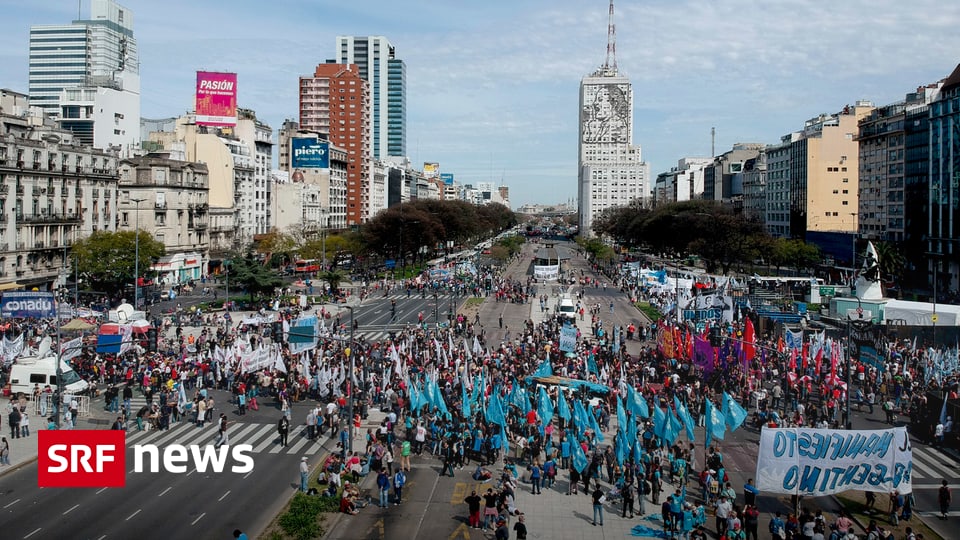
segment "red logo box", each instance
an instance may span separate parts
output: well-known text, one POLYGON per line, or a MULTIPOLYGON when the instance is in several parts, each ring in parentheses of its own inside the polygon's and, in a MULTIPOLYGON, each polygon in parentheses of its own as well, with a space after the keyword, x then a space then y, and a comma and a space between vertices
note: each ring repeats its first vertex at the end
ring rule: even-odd
POLYGON ((105 487, 124 487, 126 475, 125 460, 126 451, 124 431, 116 430, 38 430, 38 486, 59 488, 68 487, 94 488, 105 487))

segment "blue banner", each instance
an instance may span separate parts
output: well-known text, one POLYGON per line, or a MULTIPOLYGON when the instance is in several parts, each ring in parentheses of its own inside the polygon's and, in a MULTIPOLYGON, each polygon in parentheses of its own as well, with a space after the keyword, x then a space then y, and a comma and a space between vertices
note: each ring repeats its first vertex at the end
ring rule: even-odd
POLYGON ((121 334, 109 335, 102 334, 98 335, 96 351, 99 354, 119 354, 122 343, 123 336, 121 334))
POLYGON ((0 315, 5 318, 51 318, 56 317, 56 308, 53 293, 49 292, 8 292, 3 294, 0 304, 0 315))
POLYGON ((291 138, 291 166, 295 169, 305 168, 326 169, 330 169, 329 152, 329 143, 326 141, 319 141, 314 138, 291 138))

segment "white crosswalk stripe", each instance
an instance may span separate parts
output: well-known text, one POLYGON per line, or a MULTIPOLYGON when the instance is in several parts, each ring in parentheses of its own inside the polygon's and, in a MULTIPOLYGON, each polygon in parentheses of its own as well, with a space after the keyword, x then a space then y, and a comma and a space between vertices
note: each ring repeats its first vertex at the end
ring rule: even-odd
MULTIPOLYGON (((248 444, 254 446, 252 453, 260 453, 313 455, 319 451, 325 437, 312 441, 306 437, 305 427, 300 426, 290 435, 291 445, 284 447, 279 445, 275 424, 248 423, 233 423, 229 435, 229 445, 248 444)), ((183 421, 172 425, 168 430, 135 431, 127 434, 126 441, 128 446, 151 444, 162 448, 174 444, 186 445, 215 443, 218 437, 218 429, 216 423, 210 423, 199 429, 194 422, 183 421)))
POLYGON ((933 448, 927 447, 920 447, 914 446, 912 450, 913 462, 913 470, 912 477, 918 479, 931 479, 938 480, 946 478, 952 478, 956 476, 955 465, 952 459, 933 448))

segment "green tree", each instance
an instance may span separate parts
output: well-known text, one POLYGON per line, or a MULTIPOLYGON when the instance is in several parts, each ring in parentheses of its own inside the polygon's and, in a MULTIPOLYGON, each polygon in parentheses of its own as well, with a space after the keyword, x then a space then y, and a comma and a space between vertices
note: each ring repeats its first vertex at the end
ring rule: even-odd
POLYGON ((903 273, 907 262, 906 258, 900 250, 899 246, 890 242, 880 242, 875 244, 880 270, 881 279, 888 280, 898 284, 903 277, 903 273))
POLYGON ((230 282, 238 284, 244 288, 254 298, 267 294, 272 294, 275 289, 282 286, 283 282, 276 270, 264 266, 250 254, 245 257, 232 258, 229 262, 230 282))
POLYGON ((329 285, 331 291, 335 296, 339 291, 339 287, 342 282, 350 282, 346 273, 341 270, 330 270, 321 272, 318 277, 323 281, 329 285))
MULTIPOLYGON (((134 231, 111 232, 107 231, 96 231, 87 238, 77 241, 72 248, 72 255, 77 258, 78 270, 96 291, 109 291, 122 290, 126 284, 133 285, 136 265, 137 235, 134 231)), ((149 272, 152 262, 165 254, 164 244, 157 241, 147 232, 139 230, 139 269, 141 277, 149 272)))

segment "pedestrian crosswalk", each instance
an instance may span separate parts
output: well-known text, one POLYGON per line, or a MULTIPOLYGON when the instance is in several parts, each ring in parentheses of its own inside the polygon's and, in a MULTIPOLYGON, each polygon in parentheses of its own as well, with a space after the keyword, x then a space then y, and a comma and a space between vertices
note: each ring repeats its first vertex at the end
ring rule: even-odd
MULTIPOLYGON (((428 292, 425 297, 416 291, 412 291, 409 297, 404 289, 399 290, 391 290, 385 298, 382 291, 375 291, 367 295, 364 300, 364 304, 371 302, 386 300, 395 300, 399 301, 408 299, 421 301, 425 300, 429 301, 433 301, 434 297, 432 292, 428 292)), ((447 300, 452 298, 456 300, 464 300, 471 297, 471 294, 463 295, 458 294, 447 291, 438 293, 437 299, 447 300)))
MULTIPOLYGON (((229 445, 247 444, 253 446, 252 453, 313 455, 320 451, 326 435, 312 441, 307 438, 305 425, 291 431, 287 446, 280 446, 276 424, 251 423, 249 424, 235 423, 228 430, 229 445)), ((200 429, 194 422, 183 421, 174 424, 167 430, 134 431, 127 434, 126 441, 128 446, 141 445, 155 445, 161 448, 174 444, 185 445, 215 444, 219 436, 216 422, 209 423, 200 429)))
POLYGON ((956 478, 956 465, 951 458, 941 452, 936 448, 924 446, 913 446, 912 451, 913 462, 912 475, 912 479, 919 480, 934 480, 938 482, 944 479, 956 478))

